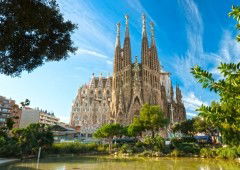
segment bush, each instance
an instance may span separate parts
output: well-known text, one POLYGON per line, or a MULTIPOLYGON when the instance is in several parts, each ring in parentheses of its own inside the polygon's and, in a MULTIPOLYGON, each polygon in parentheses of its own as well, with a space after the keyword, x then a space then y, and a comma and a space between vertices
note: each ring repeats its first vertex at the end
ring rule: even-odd
POLYGON ((50 148, 50 153, 57 154, 77 153, 81 153, 98 152, 104 152, 106 151, 106 147, 102 145, 92 144, 84 144, 79 142, 76 142, 72 143, 57 143, 53 144, 51 150, 50 148))
POLYGON ((164 139, 162 137, 158 136, 157 136, 153 138, 147 136, 147 137, 144 138, 144 142, 143 142, 145 147, 148 149, 150 149, 156 151, 162 151, 165 145, 164 143, 164 139))
POLYGON ((180 145, 183 143, 195 143, 198 141, 193 137, 183 137, 181 138, 172 138, 171 141, 171 145, 175 147, 179 146, 180 145))
POLYGON ((176 157, 182 156, 183 154, 180 150, 176 149, 174 149, 170 154, 171 156, 176 157))
POLYGON ((215 149, 207 148, 202 148, 200 151, 200 156, 207 158, 212 158, 216 157, 216 150, 215 149))
POLYGON ((170 148, 172 149, 176 149, 180 151, 185 154, 199 154, 200 149, 198 144, 196 143, 196 139, 192 137, 185 137, 181 138, 173 138, 171 141, 170 148))
POLYGON ((120 149, 120 152, 123 153, 133 153, 134 152, 132 146, 128 144, 123 144, 120 149))
POLYGON ((224 148, 218 148, 216 152, 217 152, 217 156, 221 158, 228 159, 232 159, 236 158, 240 156, 239 147, 226 147, 224 148))
POLYGON ((10 138, 0 137, 0 156, 6 157, 17 156, 20 154, 20 147, 17 143, 17 140, 13 139, 15 138, 10 138))

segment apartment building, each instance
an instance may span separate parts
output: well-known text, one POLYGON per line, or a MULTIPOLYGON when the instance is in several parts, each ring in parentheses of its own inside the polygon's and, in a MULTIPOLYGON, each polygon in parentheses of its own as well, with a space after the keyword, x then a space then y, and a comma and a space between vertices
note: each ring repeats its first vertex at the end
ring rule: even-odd
POLYGON ((21 115, 21 110, 17 104, 16 105, 15 100, 9 99, 3 96, 0 96, 0 127, 2 127, 6 126, 6 122, 8 118, 12 118, 12 119, 15 123, 13 127, 14 128, 18 128, 19 126, 21 115))
POLYGON ((54 113, 51 113, 47 111, 40 110, 39 108, 34 109, 32 108, 26 107, 22 109, 22 114, 20 122, 20 128, 24 128, 33 123, 39 123, 49 125, 53 125, 58 124, 59 120, 59 118, 55 117, 54 113))

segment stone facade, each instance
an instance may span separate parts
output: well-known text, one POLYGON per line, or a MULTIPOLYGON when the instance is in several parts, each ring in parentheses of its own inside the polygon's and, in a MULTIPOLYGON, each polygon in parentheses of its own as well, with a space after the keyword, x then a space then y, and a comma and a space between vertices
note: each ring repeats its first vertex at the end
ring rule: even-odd
POLYGON ((151 30, 150 44, 148 41, 146 26, 146 19, 144 15, 142 17, 142 32, 141 55, 141 62, 140 64, 135 56, 135 63, 132 63, 130 36, 128 22, 128 16, 126 16, 126 22, 125 37, 123 47, 121 47, 120 36, 120 22, 117 26, 117 34, 115 46, 114 59, 113 76, 106 78, 93 76, 89 84, 82 86, 79 90, 72 107, 71 121, 71 125, 75 127, 79 126, 82 133, 92 133, 103 124, 109 122, 117 122, 126 125, 130 124, 135 116, 138 116, 141 106, 145 103, 153 105, 159 105, 162 109, 166 116, 170 119, 172 123, 186 119, 186 114, 184 104, 183 106, 181 91, 177 85, 175 93, 170 79, 170 73, 163 71, 163 70, 159 62, 157 50, 154 35, 154 24, 150 22, 151 30))
POLYGON ((103 124, 109 122, 111 95, 112 91, 111 90, 112 78, 110 77, 106 78, 101 76, 99 77, 94 77, 94 73, 89 84, 87 85, 82 86, 79 90, 76 98, 74 102, 72 107, 71 124, 74 127, 80 127, 80 132, 86 134, 92 133, 99 127, 103 124))

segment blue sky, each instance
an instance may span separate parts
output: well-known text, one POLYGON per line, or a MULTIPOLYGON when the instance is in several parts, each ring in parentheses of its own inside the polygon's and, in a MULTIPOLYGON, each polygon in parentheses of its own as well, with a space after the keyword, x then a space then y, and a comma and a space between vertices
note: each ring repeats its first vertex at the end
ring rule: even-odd
POLYGON ((179 84, 183 92, 185 106, 187 110, 188 117, 194 116, 194 109, 202 104, 209 104, 211 100, 216 100, 218 96, 213 93, 202 89, 200 85, 196 82, 190 73, 190 68, 197 64, 204 68, 212 71, 217 79, 222 78, 216 68, 220 62, 239 62, 240 46, 235 40, 236 31, 235 28, 235 21, 226 15, 230 10, 232 5, 240 5, 240 1, 234 0, 127 0, 58 0, 60 10, 66 19, 70 20, 78 25, 78 29, 74 32, 73 37, 74 45, 79 48, 75 55, 71 54, 67 60, 57 62, 47 63, 43 66, 38 68, 31 73, 23 73, 21 77, 15 78, 0 75, 0 95, 14 99, 19 103, 27 98, 30 99, 32 107, 38 107, 52 111, 64 122, 69 122, 72 102, 76 96, 78 88, 89 81, 93 72, 98 76, 101 72, 105 76, 112 73, 112 67, 116 30, 116 23, 121 21, 121 42, 123 42, 124 34, 124 15, 129 14, 130 35, 132 48, 132 55, 140 57, 141 35, 141 13, 147 14, 147 24, 152 20, 155 24, 155 31, 156 41, 158 48, 159 60, 165 71, 171 72, 173 84, 179 84))

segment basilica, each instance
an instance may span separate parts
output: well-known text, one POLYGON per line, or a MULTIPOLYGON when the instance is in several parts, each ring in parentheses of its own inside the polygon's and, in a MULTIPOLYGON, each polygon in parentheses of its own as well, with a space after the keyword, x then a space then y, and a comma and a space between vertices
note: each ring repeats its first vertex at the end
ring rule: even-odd
POLYGON ((149 40, 146 27, 146 18, 144 14, 142 17, 142 28, 141 51, 141 62, 138 61, 138 56, 134 57, 134 62, 132 62, 131 45, 129 29, 129 19, 126 15, 125 28, 125 35, 123 45, 121 44, 120 37, 120 23, 117 24, 117 32, 114 53, 113 74, 112 76, 104 77, 101 75, 97 77, 93 73, 91 81, 79 88, 77 95, 72 105, 71 120, 71 125, 79 129, 81 133, 90 136, 98 128, 105 123, 116 122, 125 125, 130 124, 135 116, 138 116, 142 105, 146 103, 153 105, 159 105, 167 118, 169 118, 171 123, 181 121, 186 119, 186 111, 182 99, 181 89, 177 86, 173 88, 169 72, 164 71, 160 64, 154 34, 154 23, 150 21, 150 42, 149 40))

